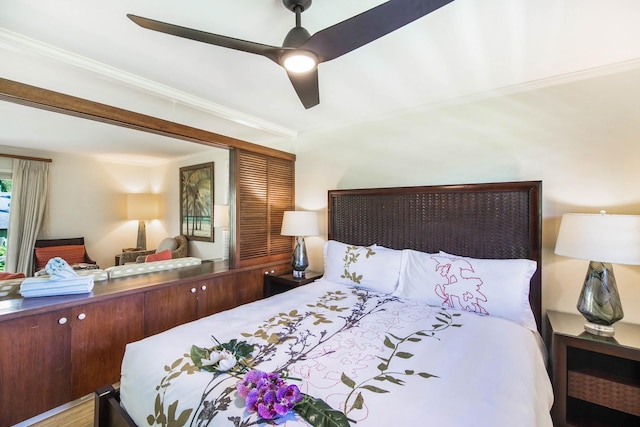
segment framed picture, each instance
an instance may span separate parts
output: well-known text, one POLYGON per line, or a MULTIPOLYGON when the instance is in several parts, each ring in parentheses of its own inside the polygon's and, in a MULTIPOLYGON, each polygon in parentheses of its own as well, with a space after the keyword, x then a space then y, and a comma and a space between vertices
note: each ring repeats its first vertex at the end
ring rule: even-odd
POLYGON ((180 209, 181 234, 185 235, 188 239, 214 242, 213 212, 214 200, 214 162, 199 164, 180 168, 180 195, 181 211, 180 209))

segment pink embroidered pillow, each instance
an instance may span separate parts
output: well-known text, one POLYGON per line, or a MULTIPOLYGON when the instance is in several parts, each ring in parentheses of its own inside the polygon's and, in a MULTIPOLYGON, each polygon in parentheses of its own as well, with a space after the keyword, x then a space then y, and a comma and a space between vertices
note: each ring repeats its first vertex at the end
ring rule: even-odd
POLYGON ((529 292, 530 280, 537 268, 535 261, 524 259, 477 259, 452 255, 443 252, 431 254, 410 250, 404 250, 398 289, 395 294, 400 297, 423 300, 433 305, 505 318, 533 330, 537 330, 535 319, 529 304, 529 292))
POLYGON ((145 262, 160 261, 173 259, 172 258, 171 250, 167 249, 166 250, 152 254, 146 256, 145 261, 145 262))

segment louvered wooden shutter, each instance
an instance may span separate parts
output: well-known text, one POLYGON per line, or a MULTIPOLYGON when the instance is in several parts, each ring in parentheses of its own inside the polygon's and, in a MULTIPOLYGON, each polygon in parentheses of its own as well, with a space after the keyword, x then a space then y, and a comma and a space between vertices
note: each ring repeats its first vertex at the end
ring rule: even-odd
POLYGON ((292 237, 288 236, 282 236, 280 233, 284 212, 290 210, 294 210, 294 198, 293 194, 294 182, 294 163, 286 160, 271 158, 268 163, 268 173, 269 209, 270 213, 269 222, 270 234, 269 249, 270 255, 274 256, 283 254, 290 258, 292 252, 292 237))
POLYGON ((291 256, 292 248, 292 238, 279 235, 284 211, 294 209, 294 162, 292 161, 234 149, 234 174, 236 193, 235 197, 236 237, 233 265, 238 267, 285 259, 291 256))

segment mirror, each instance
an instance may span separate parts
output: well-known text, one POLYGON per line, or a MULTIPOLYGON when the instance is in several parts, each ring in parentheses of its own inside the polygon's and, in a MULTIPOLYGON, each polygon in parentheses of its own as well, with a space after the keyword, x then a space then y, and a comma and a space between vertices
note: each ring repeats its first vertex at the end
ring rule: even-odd
MULTIPOLYGON (((149 223, 147 230, 151 247, 167 234, 179 234, 179 168, 208 161, 215 162, 215 205, 229 205, 229 149, 234 147, 223 142, 252 145, 209 132, 10 81, 0 78, 0 99, 8 102, 0 102, 0 125, 4 130, 0 140, 3 152, 13 153, 23 151, 42 153, 47 157, 54 157, 54 171, 51 178, 55 189, 51 193, 50 216, 41 233, 48 237, 72 237, 82 233, 92 254, 103 268, 115 264, 114 257, 122 248, 134 246, 137 223, 124 220, 121 204, 126 192, 163 192, 162 217, 166 224, 149 223), (81 156, 88 145, 92 146, 98 158, 87 159, 81 156), (21 123, 25 126, 17 132, 10 124, 21 123), (144 155, 135 147, 141 147, 148 154, 144 155), (56 150, 66 153, 52 155, 56 150)), ((215 230, 214 242, 190 242, 190 255, 205 259, 224 258, 222 231, 215 230)))

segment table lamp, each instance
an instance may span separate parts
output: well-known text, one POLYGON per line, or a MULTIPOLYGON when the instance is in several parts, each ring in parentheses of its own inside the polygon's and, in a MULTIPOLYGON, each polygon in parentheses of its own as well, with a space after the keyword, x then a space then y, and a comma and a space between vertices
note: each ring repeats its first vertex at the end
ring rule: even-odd
POLYGON ((587 320, 584 330, 595 335, 614 336, 614 323, 622 319, 624 315, 611 263, 621 264, 640 265, 640 216, 630 215, 611 215, 602 210, 599 214, 563 214, 555 250, 556 254, 590 261, 577 306, 578 310, 587 320))
POLYGON ((286 211, 284 213, 281 231, 281 235, 288 236, 295 236, 296 242, 292 258, 293 277, 297 278, 305 278, 305 271, 308 266, 308 261, 305 244, 304 237, 319 234, 317 213, 309 211, 286 211))
POLYGON ((228 231, 229 223, 229 205, 214 205, 214 213, 213 228, 221 228, 222 235, 223 239, 223 250, 222 259, 226 261, 229 257, 229 229, 228 231))
POLYGON ((136 247, 142 250, 146 250, 146 227, 145 220, 155 219, 159 217, 159 210, 158 195, 150 193, 135 193, 131 194, 127 194, 127 218, 130 220, 138 220, 138 230, 136 247))

